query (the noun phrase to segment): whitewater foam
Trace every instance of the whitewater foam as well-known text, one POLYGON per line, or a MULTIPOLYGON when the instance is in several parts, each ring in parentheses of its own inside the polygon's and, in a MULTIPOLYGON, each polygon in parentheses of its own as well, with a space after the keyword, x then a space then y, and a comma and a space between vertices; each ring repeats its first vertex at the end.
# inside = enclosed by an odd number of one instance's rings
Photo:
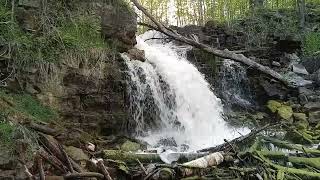
POLYGON ((146 62, 131 60, 124 56, 128 65, 130 80, 136 88, 131 90, 131 105, 135 106, 133 114, 135 122, 137 123, 136 132, 144 132, 143 135, 139 133, 140 138, 146 141, 152 146, 157 146, 162 139, 173 139, 178 147, 185 145, 189 146, 189 150, 196 150, 216 145, 224 142, 224 139, 232 139, 236 137, 249 132, 247 128, 239 129, 234 129, 228 126, 223 117, 223 106, 220 100, 212 91, 210 86, 206 81, 203 75, 186 58, 186 50, 190 47, 179 47, 171 43, 163 43, 158 40, 146 40, 155 37, 160 38, 162 35, 153 31, 149 31, 137 38, 137 48, 145 51, 146 58, 146 62), (147 110, 144 104, 147 89, 149 89, 155 105, 159 111, 159 126, 155 129, 147 127, 145 121, 147 117, 143 116, 143 111, 147 110), (161 79, 170 87, 165 92, 160 88, 161 84, 161 79), (171 105, 168 105, 168 99, 165 98, 170 97, 171 105), (141 80, 141 74, 144 74, 144 80, 141 80))

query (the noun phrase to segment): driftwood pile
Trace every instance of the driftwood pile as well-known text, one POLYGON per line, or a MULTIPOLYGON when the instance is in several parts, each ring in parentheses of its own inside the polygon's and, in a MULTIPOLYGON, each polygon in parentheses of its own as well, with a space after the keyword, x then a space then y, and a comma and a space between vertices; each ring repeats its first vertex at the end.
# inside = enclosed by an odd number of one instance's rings
POLYGON ((127 152, 120 150, 111 149, 97 151, 93 144, 89 144, 84 150, 92 157, 84 164, 79 164, 67 154, 63 146, 51 135, 45 134, 46 128, 37 125, 35 129, 41 129, 38 139, 41 147, 36 154, 33 167, 29 169, 24 169, 30 179, 85 179, 89 178, 113 180, 114 179, 148 179, 152 180, 165 179, 181 179, 185 178, 206 179, 280 179, 320 179, 320 150, 310 147, 291 143, 264 135, 268 129, 275 128, 283 125, 280 124, 272 126, 268 125, 253 131, 247 135, 235 139, 230 141, 225 140, 225 143, 215 147, 203 149, 192 153, 173 153, 177 158, 173 162, 167 163, 163 162, 161 155, 155 152, 127 152))

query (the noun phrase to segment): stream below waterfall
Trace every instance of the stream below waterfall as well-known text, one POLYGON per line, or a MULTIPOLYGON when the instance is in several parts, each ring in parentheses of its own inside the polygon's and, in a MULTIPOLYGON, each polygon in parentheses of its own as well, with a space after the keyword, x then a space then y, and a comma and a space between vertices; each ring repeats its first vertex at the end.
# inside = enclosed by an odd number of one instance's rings
POLYGON ((137 138, 147 142, 152 147, 160 147, 177 151, 193 151, 223 143, 225 139, 232 139, 251 131, 246 128, 235 128, 228 126, 223 117, 223 105, 218 97, 213 93, 212 88, 195 66, 186 59, 186 52, 190 47, 180 47, 172 43, 166 43, 160 40, 151 40, 151 39, 161 38, 162 35, 153 31, 149 31, 137 38, 137 48, 145 51, 146 61, 144 62, 129 59, 126 55, 122 55, 126 62, 128 69, 129 83, 130 108, 135 126, 134 132, 137 138))

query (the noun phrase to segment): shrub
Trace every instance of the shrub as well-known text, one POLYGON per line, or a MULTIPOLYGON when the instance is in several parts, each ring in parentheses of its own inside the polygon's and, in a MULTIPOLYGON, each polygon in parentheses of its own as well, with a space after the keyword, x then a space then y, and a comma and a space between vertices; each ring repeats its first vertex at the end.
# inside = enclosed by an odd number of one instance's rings
POLYGON ((320 32, 310 32, 306 34, 305 37, 303 45, 303 51, 305 55, 312 55, 320 51, 320 32))

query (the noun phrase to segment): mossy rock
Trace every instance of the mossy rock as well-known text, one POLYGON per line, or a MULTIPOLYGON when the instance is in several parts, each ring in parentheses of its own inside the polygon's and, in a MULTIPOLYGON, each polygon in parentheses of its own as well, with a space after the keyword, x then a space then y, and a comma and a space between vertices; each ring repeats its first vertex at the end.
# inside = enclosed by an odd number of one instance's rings
POLYGON ((267 103, 267 108, 273 113, 277 113, 278 116, 282 119, 287 120, 291 120, 289 119, 293 116, 293 112, 292 107, 284 103, 279 102, 275 100, 269 100, 267 103))
POLYGON ((292 117, 293 113, 292 107, 284 105, 283 104, 280 108, 279 106, 277 113, 279 116, 280 117, 285 120, 288 120, 292 117))
POLYGON ((308 129, 309 125, 308 121, 299 121, 295 123, 298 130, 304 130, 308 129))
POLYGON ((307 123, 307 117, 305 113, 293 113, 293 116, 296 121, 306 121, 307 123))
POLYGON ((273 113, 277 112, 278 108, 279 108, 283 105, 279 102, 274 100, 269 100, 267 103, 267 108, 273 113))
POLYGON ((123 151, 127 151, 127 152, 131 151, 133 152, 137 151, 141 149, 141 145, 137 143, 127 140, 121 145, 120 149, 123 151))
POLYGON ((65 149, 67 153, 73 160, 78 161, 84 161, 89 160, 89 156, 88 158, 87 154, 84 153, 83 150, 72 146, 69 146, 65 147, 65 149))

